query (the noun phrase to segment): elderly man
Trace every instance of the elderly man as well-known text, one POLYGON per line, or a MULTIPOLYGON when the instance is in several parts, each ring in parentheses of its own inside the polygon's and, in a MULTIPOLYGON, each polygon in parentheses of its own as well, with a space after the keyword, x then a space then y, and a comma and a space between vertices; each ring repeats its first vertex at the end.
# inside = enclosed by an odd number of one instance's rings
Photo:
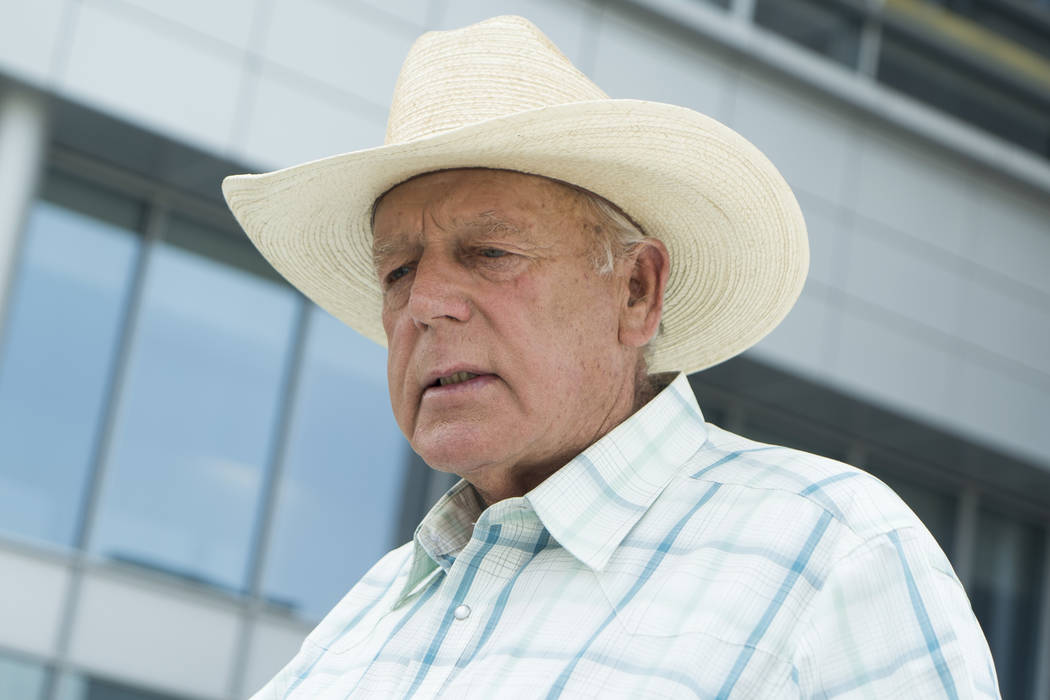
POLYGON ((747 440, 705 423, 684 375, 736 355, 767 333, 786 314, 800 291, 807 265, 804 223, 789 189, 767 160, 740 136, 700 114, 670 105, 606 98, 534 26, 519 18, 498 18, 459 31, 427 34, 414 45, 397 83, 385 145, 265 175, 231 177, 223 186, 233 212, 264 255, 307 295, 365 335, 389 346, 388 381, 394 416, 414 448, 430 466, 463 477, 428 513, 410 542, 379 561, 305 641, 299 654, 257 697, 376 697, 997 697, 989 650, 951 567, 925 528, 888 488, 855 468, 815 456, 747 440))

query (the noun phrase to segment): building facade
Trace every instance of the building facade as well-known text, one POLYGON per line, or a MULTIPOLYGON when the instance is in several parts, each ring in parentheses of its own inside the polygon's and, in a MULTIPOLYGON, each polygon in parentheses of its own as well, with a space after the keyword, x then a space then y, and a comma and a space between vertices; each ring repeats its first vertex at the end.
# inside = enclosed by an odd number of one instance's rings
POLYGON ((48 700, 222 699, 248 696, 293 655, 304 635, 381 553, 406 540, 430 503, 451 483, 412 455, 392 420, 386 395, 384 352, 323 313, 271 271, 241 234, 223 204, 217 184, 228 173, 267 170, 382 143, 386 110, 402 58, 417 35, 508 12, 532 18, 609 95, 673 102, 710 114, 750 138, 779 166, 799 198, 811 235, 811 274, 799 303, 781 326, 745 356, 690 377, 708 420, 757 439, 794 446, 856 464, 885 480, 915 509, 951 558, 990 641, 1005 698, 1050 698, 1050 60, 1050 3, 1042 0, 367 0, 41 0, 29 3, 0 4, 0 698, 48 700))

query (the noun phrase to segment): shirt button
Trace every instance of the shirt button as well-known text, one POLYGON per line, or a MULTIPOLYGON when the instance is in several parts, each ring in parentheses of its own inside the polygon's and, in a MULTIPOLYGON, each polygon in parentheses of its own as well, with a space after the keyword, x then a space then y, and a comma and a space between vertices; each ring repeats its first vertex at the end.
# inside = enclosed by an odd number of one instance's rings
POLYGON ((471 613, 471 609, 466 604, 461 604, 455 608, 453 612, 454 616, 457 620, 463 620, 467 618, 471 613))

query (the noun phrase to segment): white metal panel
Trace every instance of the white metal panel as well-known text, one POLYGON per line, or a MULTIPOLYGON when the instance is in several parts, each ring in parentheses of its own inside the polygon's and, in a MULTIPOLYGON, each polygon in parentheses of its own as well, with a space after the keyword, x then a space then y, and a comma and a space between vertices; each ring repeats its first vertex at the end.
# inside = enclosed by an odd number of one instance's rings
POLYGON ((431 6, 436 3, 432 0, 397 0, 393 2, 389 0, 359 0, 364 4, 372 6, 393 18, 415 25, 416 30, 421 32, 425 28, 428 16, 431 11, 431 6))
POLYGON ((402 61, 417 34, 410 27, 396 28, 390 22, 373 22, 373 12, 362 13, 351 4, 326 0, 275 0, 263 49, 265 57, 297 72, 306 80, 315 80, 360 97, 385 109, 389 104, 402 61))
POLYGON ((123 0, 122 4, 128 7, 130 11, 136 11, 156 18, 162 22, 170 22, 191 30, 209 38, 223 42, 242 50, 248 48, 256 12, 266 5, 258 0, 224 0, 217 2, 210 0, 170 0, 158 2, 157 0, 123 0))
POLYGON ((567 0, 453 0, 444 2, 444 9, 434 29, 453 29, 463 27, 498 15, 511 14, 524 16, 538 26, 559 48, 567 57, 593 77, 585 53, 587 45, 587 34, 594 33, 595 27, 586 25, 587 8, 584 3, 567 0))
POLYGON ((773 162, 794 188, 818 195, 832 202, 841 203, 846 193, 845 186, 852 181, 850 168, 853 163, 857 139, 855 128, 838 114, 834 107, 806 92, 799 98, 797 89, 791 83, 775 82, 746 75, 737 82, 729 124, 759 147, 773 162))
POLYGON ((0 646, 43 656, 51 656, 56 649, 57 636, 70 578, 69 569, 63 564, 0 548, 0 646))
POLYGON ((1047 263, 1050 259, 1050 198, 1019 188, 1011 190, 998 186, 981 183, 972 223, 971 244, 962 253, 973 261, 1043 293, 1050 297, 1050 275, 1047 270, 1047 263))
POLYGON ((832 330, 838 325, 834 323, 840 311, 827 301, 827 293, 823 290, 817 291, 813 285, 809 285, 785 320, 770 334, 748 352, 761 360, 770 362, 788 370, 812 377, 819 377, 825 373, 834 346, 829 341, 832 330))
POLYGON ((952 413, 947 397, 948 377, 954 377, 957 357, 942 348, 915 336, 908 328, 895 327, 856 312, 848 306, 842 315, 835 356, 825 375, 828 380, 844 389, 872 400, 877 403, 931 422, 936 425, 944 425, 952 413))
POLYGON ((56 50, 60 50, 58 42, 64 16, 70 4, 69 0, 35 0, 31 2, 18 2, 10 0, 2 11, 2 20, 0 24, 0 72, 10 73, 30 82, 44 85, 51 76, 55 63, 56 50))
POLYGON ((87 0, 81 9, 66 68, 60 79, 61 89, 71 97, 137 122, 166 135, 221 152, 226 148, 232 132, 235 108, 242 70, 240 53, 212 42, 203 43, 154 21, 144 21, 140 14, 100 0, 87 0))
POLYGON ((960 253, 968 239, 966 233, 972 212, 976 189, 967 174, 942 158, 936 158, 926 151, 900 139, 898 133, 891 136, 867 131, 861 141, 859 163, 852 179, 856 192, 852 195, 859 213, 950 252, 960 253))
POLYGON ((1050 389, 1046 380, 1038 381, 1023 374, 989 365, 979 359, 962 358, 952 379, 951 396, 951 419, 977 441, 996 446, 1008 453, 1026 457, 1035 463, 1050 468, 1050 433, 1047 429, 1050 412, 1050 389))
POLYGON ((861 220, 855 224, 856 233, 851 240, 845 268, 845 290, 852 295, 877 305, 894 314, 904 316, 943 333, 953 335, 958 333, 962 315, 962 274, 943 253, 927 246, 918 246, 900 233, 871 221, 861 220))
POLYGON ((375 114, 363 114, 360 100, 323 85, 303 84, 288 70, 263 68, 257 79, 245 126, 235 137, 235 152, 245 161, 266 168, 278 168, 340 153, 382 145, 385 127, 378 108, 369 110, 375 114))
POLYGON ((795 191, 805 219, 808 233, 810 253, 810 263, 808 280, 835 287, 843 286, 842 260, 848 252, 849 242, 852 236, 852 225, 847 211, 821 198, 802 191, 795 191))
POLYGON ((309 631, 309 627, 263 615, 255 623, 248 649, 248 655, 242 689, 243 694, 251 694, 259 689, 294 657, 309 631))
POLYGON ((87 571, 85 575, 70 636, 69 657, 72 662, 86 670, 141 685, 177 693, 207 697, 222 697, 228 688, 239 624, 236 609, 231 605, 225 606, 204 595, 198 597, 178 588, 160 585, 145 578, 128 578, 103 572, 87 571))
MULTIPOLYGON (((997 288, 976 279, 966 279, 961 296, 967 316, 960 335, 968 341, 1041 373, 1044 382, 1050 385, 1050 304, 1042 304, 1030 294, 1018 294, 1006 289, 997 288)), ((1050 259, 1044 259, 1044 264, 1050 264, 1050 259)))
POLYGON ((603 16, 599 33, 592 77, 610 96, 616 98, 643 99, 684 105, 720 120, 725 120, 728 108, 731 67, 724 58, 710 48, 706 52, 701 41, 689 46, 676 37, 655 31, 652 27, 607 11, 603 16))

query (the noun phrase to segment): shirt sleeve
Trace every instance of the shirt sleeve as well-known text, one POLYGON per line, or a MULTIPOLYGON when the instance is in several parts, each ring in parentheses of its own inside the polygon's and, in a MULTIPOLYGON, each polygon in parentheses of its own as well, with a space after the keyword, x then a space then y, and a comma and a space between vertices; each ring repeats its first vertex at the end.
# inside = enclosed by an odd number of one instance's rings
POLYGON ((908 527, 875 536, 856 547, 832 567, 802 623, 794 660, 801 697, 858 698, 916 697, 929 698, 1000 698, 990 650, 962 587, 933 537, 919 527, 908 527))

